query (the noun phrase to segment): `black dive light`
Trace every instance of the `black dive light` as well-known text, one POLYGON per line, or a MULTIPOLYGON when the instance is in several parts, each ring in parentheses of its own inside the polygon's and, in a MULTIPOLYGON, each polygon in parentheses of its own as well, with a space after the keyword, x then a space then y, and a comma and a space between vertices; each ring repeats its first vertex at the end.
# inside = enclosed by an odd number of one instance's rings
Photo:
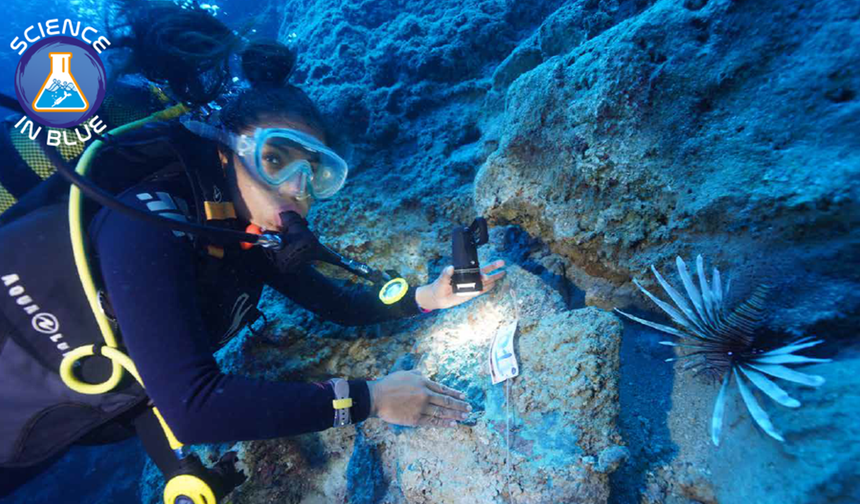
POLYGON ((488 242, 488 232, 486 220, 482 217, 477 217, 469 227, 457 226, 452 232, 452 257, 454 270, 451 282, 455 295, 469 295, 483 290, 477 247, 488 242))

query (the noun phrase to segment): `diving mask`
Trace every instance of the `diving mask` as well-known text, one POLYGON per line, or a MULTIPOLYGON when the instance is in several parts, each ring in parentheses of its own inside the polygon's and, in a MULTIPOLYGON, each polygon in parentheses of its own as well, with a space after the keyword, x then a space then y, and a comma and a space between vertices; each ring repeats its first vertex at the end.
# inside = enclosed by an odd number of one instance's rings
POLYGON ((331 197, 343 187, 348 173, 348 165, 342 158, 311 135, 294 129, 282 128, 257 128, 253 137, 238 134, 211 126, 202 122, 187 119, 182 121, 183 125, 198 136, 219 142, 229 147, 241 158, 252 174, 260 181, 272 187, 279 187, 294 179, 299 181, 295 196, 302 199, 311 195, 318 200, 331 197))

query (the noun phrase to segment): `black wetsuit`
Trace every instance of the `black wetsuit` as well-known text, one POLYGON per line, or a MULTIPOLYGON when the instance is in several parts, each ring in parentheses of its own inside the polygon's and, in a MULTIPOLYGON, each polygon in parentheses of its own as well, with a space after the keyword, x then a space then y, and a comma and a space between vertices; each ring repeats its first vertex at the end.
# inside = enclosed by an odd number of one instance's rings
MULTIPOLYGON (((415 288, 396 304, 384 305, 370 288, 325 277, 310 265, 288 275, 275 273, 259 247, 221 260, 219 282, 202 286, 200 270, 205 259, 194 247, 189 236, 134 219, 120 213, 102 209, 90 225, 91 240, 124 343, 143 380, 148 394, 178 438, 188 444, 276 438, 332 428, 334 412, 332 387, 316 383, 266 381, 221 373, 212 354, 244 325, 243 313, 254 310, 265 283, 323 318, 344 325, 364 325, 421 314, 414 297, 415 288)), ((182 218, 183 210, 194 216, 193 196, 184 177, 140 183, 119 196, 126 203, 174 218, 182 218)), ((349 380, 354 405, 351 412, 354 423, 363 421, 369 416, 369 394, 365 379, 349 380)))

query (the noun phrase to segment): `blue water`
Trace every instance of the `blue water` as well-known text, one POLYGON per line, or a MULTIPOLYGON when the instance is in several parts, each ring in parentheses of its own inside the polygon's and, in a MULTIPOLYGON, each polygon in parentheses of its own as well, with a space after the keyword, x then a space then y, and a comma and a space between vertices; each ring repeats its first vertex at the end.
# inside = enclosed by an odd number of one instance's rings
MULTIPOLYGON (((53 502, 84 503, 118 502, 133 503, 140 502, 139 480, 144 468, 147 457, 139 441, 136 438, 106 446, 74 446, 59 460, 39 474, 34 476, 11 496, 0 498, 0 504, 48 503, 53 502)), ((0 469, 0 483, 6 477, 0 469)))

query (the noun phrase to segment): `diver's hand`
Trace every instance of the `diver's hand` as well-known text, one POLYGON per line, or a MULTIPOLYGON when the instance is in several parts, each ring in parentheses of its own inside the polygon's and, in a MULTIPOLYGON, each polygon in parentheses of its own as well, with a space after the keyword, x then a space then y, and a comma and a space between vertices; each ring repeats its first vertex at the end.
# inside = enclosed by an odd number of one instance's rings
POLYGON ((504 271, 488 276, 490 272, 505 266, 504 260, 498 260, 480 269, 481 271, 483 290, 472 294, 459 296, 454 294, 451 280, 454 270, 453 265, 447 266, 433 283, 419 287, 416 292, 416 300, 420 306, 426 310, 443 309, 458 305, 489 291, 494 287, 496 281, 500 279, 505 275, 504 271))
POLYGON ((434 426, 453 427, 452 421, 465 419, 460 415, 471 410, 469 405, 461 400, 464 396, 459 392, 424 377, 416 370, 394 372, 378 380, 367 381, 371 398, 370 417, 377 417, 389 423, 408 426, 429 425, 434 426))

